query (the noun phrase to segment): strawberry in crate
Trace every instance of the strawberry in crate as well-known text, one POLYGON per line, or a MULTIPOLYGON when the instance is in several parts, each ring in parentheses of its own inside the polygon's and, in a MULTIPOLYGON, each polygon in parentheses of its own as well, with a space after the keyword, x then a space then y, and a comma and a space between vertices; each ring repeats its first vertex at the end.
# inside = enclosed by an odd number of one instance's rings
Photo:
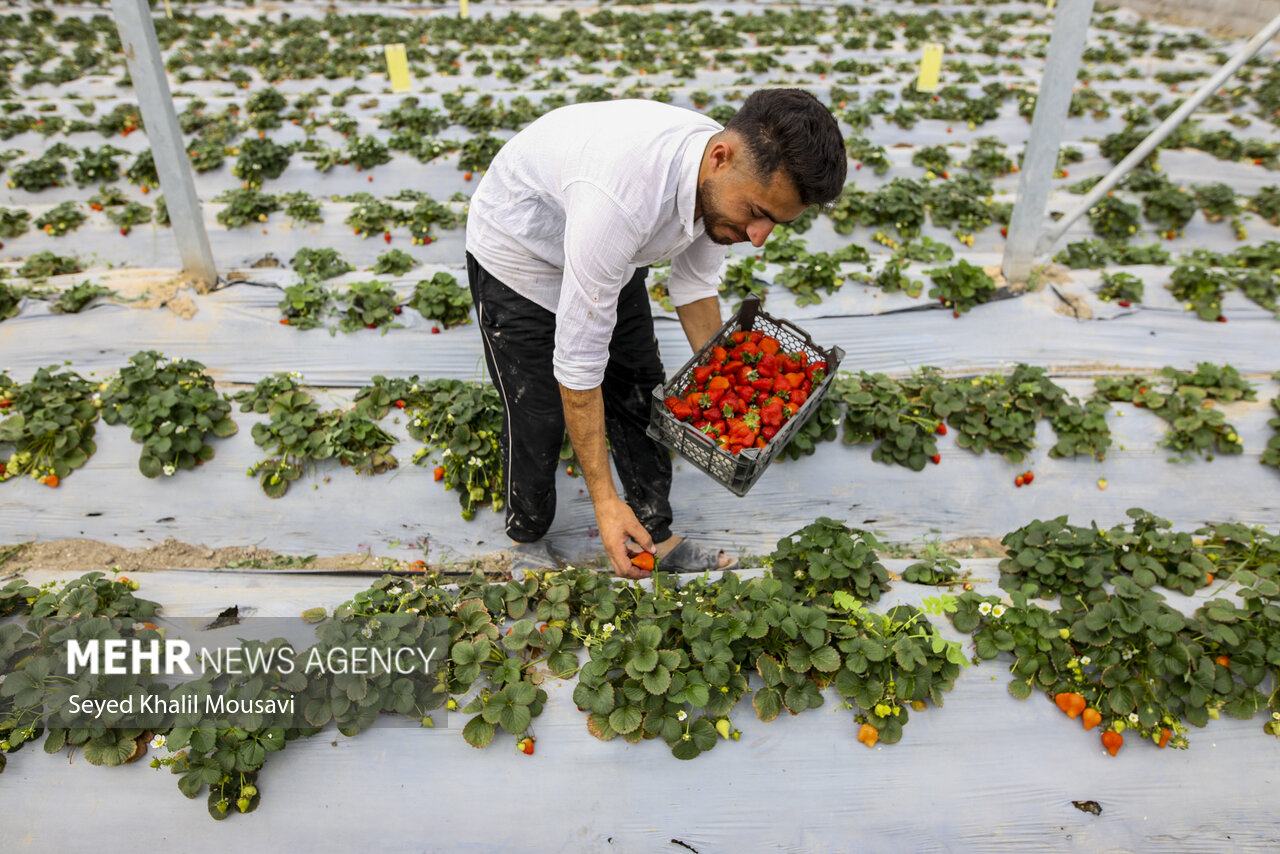
POLYGON ((799 410, 815 386, 821 384, 827 368, 826 361, 811 361, 804 350, 789 353, 781 350, 777 339, 756 330, 735 332, 730 335, 731 347, 716 346, 710 349, 707 363, 695 366, 680 396, 672 395, 664 399, 667 410, 677 419, 691 424, 728 453, 735 454, 748 448, 763 448, 799 410))

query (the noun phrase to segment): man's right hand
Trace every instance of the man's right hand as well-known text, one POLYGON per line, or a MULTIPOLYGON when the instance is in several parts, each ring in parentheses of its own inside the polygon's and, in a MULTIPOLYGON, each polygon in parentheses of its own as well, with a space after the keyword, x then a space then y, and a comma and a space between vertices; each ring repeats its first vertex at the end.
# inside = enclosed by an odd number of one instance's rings
POLYGON ((630 579, 648 578, 651 571, 640 569, 632 565, 627 549, 627 543, 634 539, 645 551, 654 552, 654 544, 650 535, 638 520, 630 506, 618 497, 614 496, 596 504, 596 518, 602 542, 616 575, 630 579))

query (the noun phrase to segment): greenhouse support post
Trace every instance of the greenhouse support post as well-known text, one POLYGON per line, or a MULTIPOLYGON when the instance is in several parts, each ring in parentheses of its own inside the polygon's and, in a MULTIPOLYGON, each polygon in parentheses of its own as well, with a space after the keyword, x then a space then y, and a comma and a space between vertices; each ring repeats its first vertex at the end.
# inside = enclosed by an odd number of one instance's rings
POLYGON ((1042 234, 1035 248, 1036 255, 1047 253, 1068 228, 1118 184, 1121 179, 1143 160, 1227 80, 1237 70, 1264 47, 1280 30, 1280 15, 1277 15, 1238 52, 1158 126, 1085 195, 1081 202, 1042 234))
POLYGON ((1057 6, 1052 34, 1047 51, 1045 69, 1035 106, 1028 143, 1022 162, 1016 203, 1011 217, 1002 263, 1005 280, 1011 283, 1027 281, 1042 227, 1066 119, 1094 4, 1093 0, 1063 0, 1057 6))
POLYGON ((177 241, 184 274, 195 282, 201 292, 215 285, 217 275, 191 170, 167 81, 166 72, 147 0, 112 0, 112 7, 128 69, 136 95, 175 237, 177 241))

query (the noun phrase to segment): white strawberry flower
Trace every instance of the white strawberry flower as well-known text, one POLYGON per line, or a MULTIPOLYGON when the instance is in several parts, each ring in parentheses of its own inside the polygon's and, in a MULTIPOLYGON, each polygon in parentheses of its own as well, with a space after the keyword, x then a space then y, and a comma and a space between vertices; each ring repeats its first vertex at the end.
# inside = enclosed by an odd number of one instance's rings
POLYGON ((166 739, 164 735, 156 734, 149 743, 149 746, 154 749, 160 749, 165 747, 166 739))
POLYGON ((1135 713, 1129 713, 1128 718, 1129 722, 1136 725, 1139 721, 1139 716, 1135 713))
POLYGON ((685 710, 682 709, 677 712, 677 719, 682 722, 687 719, 688 715, 685 710))
POLYGON ((1006 610, 1003 605, 997 604, 992 609, 992 616, 998 618, 1002 617, 1006 610))
POLYGON ((978 607, 979 612, 983 615, 989 615, 992 611, 992 605, 988 602, 982 602, 978 607))
POLYGON ((1092 662, 1091 657, 1087 656, 1082 656, 1080 659, 1080 663, 1083 665, 1090 665, 1092 662))
POLYGON ((163 474, 166 476, 173 476, 176 472, 176 467, 172 464, 167 464, 163 466, 163 474))

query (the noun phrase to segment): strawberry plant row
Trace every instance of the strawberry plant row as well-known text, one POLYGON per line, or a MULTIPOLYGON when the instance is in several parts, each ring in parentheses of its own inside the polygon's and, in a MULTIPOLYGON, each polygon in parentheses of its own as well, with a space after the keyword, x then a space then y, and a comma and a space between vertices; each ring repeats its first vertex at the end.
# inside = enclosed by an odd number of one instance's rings
MULTIPOLYGON (((79 745, 92 765, 122 765, 155 748, 152 767, 169 769, 184 796, 204 798, 213 819, 257 809, 265 761, 292 741, 320 734, 330 722, 352 737, 384 715, 405 715, 434 726, 433 712, 443 709, 468 717, 460 733, 472 747, 487 748, 504 732, 523 755, 535 753, 534 725, 549 698, 540 683, 547 675, 576 680, 572 693, 588 732, 603 740, 662 740, 678 759, 691 759, 743 735, 734 713, 747 694, 761 723, 824 706, 833 690, 859 743, 899 742, 911 715, 941 704, 968 661, 959 644, 942 638, 929 618, 946 614, 959 631, 973 635, 975 661, 1012 654, 1010 693, 1023 700, 1040 689, 1116 755, 1128 735, 1185 750, 1191 727, 1202 727, 1221 713, 1247 720, 1263 712, 1265 733, 1280 736, 1280 609, 1280 536, 1234 523, 1210 524, 1191 534, 1168 531, 1167 521, 1135 508, 1132 527, 1076 529, 1061 519, 1033 522, 1005 536, 1001 583, 1008 599, 972 592, 923 598, 921 609, 901 604, 878 614, 868 609, 889 585, 874 536, 824 517, 780 540, 762 577, 677 578, 658 571, 650 588, 577 567, 491 584, 477 571, 452 588, 420 562, 383 577, 339 607, 309 609, 303 618, 319 624, 316 645, 300 653, 255 641, 245 647, 305 658, 370 642, 389 647, 438 639, 446 644, 445 664, 434 673, 343 677, 272 665, 263 672, 212 674, 173 689, 171 694, 269 700, 300 697, 296 713, 284 722, 197 713, 150 729, 68 726, 62 709, 67 691, 52 674, 67 671, 65 636, 158 639, 159 604, 133 596, 139 582, 98 572, 38 588, 19 578, 0 588, 0 613, 13 618, 0 639, 0 662, 7 673, 0 697, 0 771, 10 755, 42 737, 49 754, 79 745), (1169 606, 1154 584, 1193 591, 1215 581, 1234 585, 1237 599, 1213 598, 1189 616, 1169 606), (1062 594, 1056 610, 1035 605, 1032 595, 1062 594)), ((80 677, 74 689, 100 699, 126 691, 169 691, 140 675, 80 677)))

